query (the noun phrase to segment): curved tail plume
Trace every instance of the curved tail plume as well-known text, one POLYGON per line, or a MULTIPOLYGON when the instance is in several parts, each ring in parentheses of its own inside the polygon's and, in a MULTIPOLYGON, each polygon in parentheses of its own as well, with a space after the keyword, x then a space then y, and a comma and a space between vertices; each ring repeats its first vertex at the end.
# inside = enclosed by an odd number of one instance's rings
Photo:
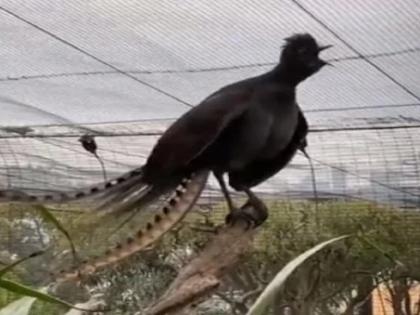
POLYGON ((196 202, 205 186, 209 173, 208 171, 203 171, 183 179, 176 189, 173 195, 154 217, 154 222, 148 222, 144 230, 139 230, 133 237, 129 237, 124 244, 117 244, 114 248, 107 250, 103 256, 94 258, 90 261, 84 261, 80 267, 69 270, 63 270, 57 275, 53 275, 57 284, 69 281, 78 281, 85 276, 121 261, 148 247, 159 239, 166 233, 176 224, 184 218, 186 214, 190 211, 196 202))

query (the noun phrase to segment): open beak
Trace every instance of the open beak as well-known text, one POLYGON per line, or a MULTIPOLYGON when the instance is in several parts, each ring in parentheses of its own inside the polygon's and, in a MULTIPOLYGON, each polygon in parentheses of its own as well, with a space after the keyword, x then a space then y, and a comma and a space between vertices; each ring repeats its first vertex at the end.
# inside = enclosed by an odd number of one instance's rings
POLYGON ((324 65, 331 66, 335 66, 329 62, 328 62, 324 60, 323 61, 324 65))
MULTIPOLYGON (((332 45, 324 45, 326 46, 321 46, 318 48, 318 52, 320 52, 327 49, 332 47, 332 45)), ((324 60, 321 61, 325 64, 323 65, 334 66, 331 63, 324 60)))
POLYGON ((323 46, 320 46, 318 49, 319 53, 320 52, 327 49, 332 47, 332 45, 327 45, 323 46))

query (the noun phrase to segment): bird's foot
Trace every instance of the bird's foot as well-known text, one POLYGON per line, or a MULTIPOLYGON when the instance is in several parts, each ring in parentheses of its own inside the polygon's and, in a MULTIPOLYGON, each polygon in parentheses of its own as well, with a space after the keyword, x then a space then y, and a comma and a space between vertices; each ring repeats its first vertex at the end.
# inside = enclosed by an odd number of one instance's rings
POLYGON ((241 208, 233 208, 227 216, 225 220, 227 224, 232 226, 239 222, 246 222, 246 229, 255 228, 262 224, 266 220, 268 216, 268 212, 267 208, 263 202, 257 198, 252 198, 247 201, 241 208))

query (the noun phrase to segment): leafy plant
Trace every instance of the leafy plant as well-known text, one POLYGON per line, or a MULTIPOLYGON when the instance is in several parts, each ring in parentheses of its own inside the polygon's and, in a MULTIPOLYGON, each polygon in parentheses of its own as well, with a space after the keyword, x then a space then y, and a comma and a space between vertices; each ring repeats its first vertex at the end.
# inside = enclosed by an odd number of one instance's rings
POLYGON ((341 236, 321 243, 306 251, 298 256, 287 264, 283 268, 276 276, 268 285, 248 312, 247 315, 261 315, 266 314, 266 309, 271 305, 276 294, 284 284, 290 275, 301 265, 310 257, 314 255, 319 251, 325 247, 333 243, 348 237, 349 236, 341 236))
POLYGON ((0 310, 0 315, 28 315, 36 298, 30 297, 23 297, 23 298, 16 300, 12 302, 8 305, 0 310))
POLYGON ((68 307, 72 308, 72 305, 60 299, 54 297, 45 293, 47 288, 43 288, 40 290, 36 290, 23 285, 11 280, 4 279, 4 275, 13 270, 17 266, 22 263, 31 258, 38 256, 44 252, 36 252, 32 254, 8 265, 0 270, 0 288, 10 291, 19 295, 23 295, 26 296, 18 300, 14 301, 5 307, 0 310, 0 315, 24 315, 28 314, 33 304, 36 299, 46 302, 58 304, 68 307))

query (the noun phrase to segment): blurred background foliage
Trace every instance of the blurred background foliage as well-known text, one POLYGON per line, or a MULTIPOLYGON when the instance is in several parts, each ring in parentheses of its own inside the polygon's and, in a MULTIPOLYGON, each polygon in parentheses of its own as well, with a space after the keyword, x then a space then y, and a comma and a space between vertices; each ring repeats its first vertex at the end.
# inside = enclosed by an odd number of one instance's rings
MULTIPOLYGON (((270 218, 261 228, 255 239, 253 248, 226 278, 224 283, 210 299, 196 307, 196 314, 245 314, 262 290, 285 264, 304 251, 327 239, 350 233, 353 237, 326 249, 310 259, 293 274, 276 298, 272 312, 281 315, 303 315, 322 314, 327 315, 374 314, 375 303, 391 304, 395 314, 417 315, 419 311, 420 295, 411 294, 420 279, 420 212, 394 209, 370 203, 329 201, 319 202, 317 206, 312 202, 279 202, 266 200, 270 210, 270 218), (372 302, 372 291, 379 286, 390 298, 372 302)), ((111 314, 141 314, 141 310, 154 301, 164 292, 177 273, 216 231, 216 226, 223 222, 226 211, 224 203, 215 201, 211 205, 201 206, 156 245, 112 268, 105 270, 90 278, 80 287, 68 284, 60 287, 56 293, 65 300, 74 303, 88 300, 93 296, 97 297, 112 309, 111 314)), ((71 266, 73 260, 67 240, 52 224, 45 223, 35 209, 18 205, 7 205, 0 209, 0 228, 2 240, 0 244, 0 261, 6 264, 40 249, 49 249, 42 256, 31 259, 16 268, 7 278, 35 287, 47 284, 50 280, 50 273, 71 266)), ((140 215, 115 233, 115 225, 91 215, 77 214, 77 210, 60 208, 53 212, 69 231, 77 247, 79 256, 84 259, 103 252, 117 241, 123 240, 147 221, 148 214, 140 215)), ((67 311, 60 306, 36 302, 30 314, 63 314, 67 311)), ((0 290, 0 307, 16 299, 16 295, 0 290)))

